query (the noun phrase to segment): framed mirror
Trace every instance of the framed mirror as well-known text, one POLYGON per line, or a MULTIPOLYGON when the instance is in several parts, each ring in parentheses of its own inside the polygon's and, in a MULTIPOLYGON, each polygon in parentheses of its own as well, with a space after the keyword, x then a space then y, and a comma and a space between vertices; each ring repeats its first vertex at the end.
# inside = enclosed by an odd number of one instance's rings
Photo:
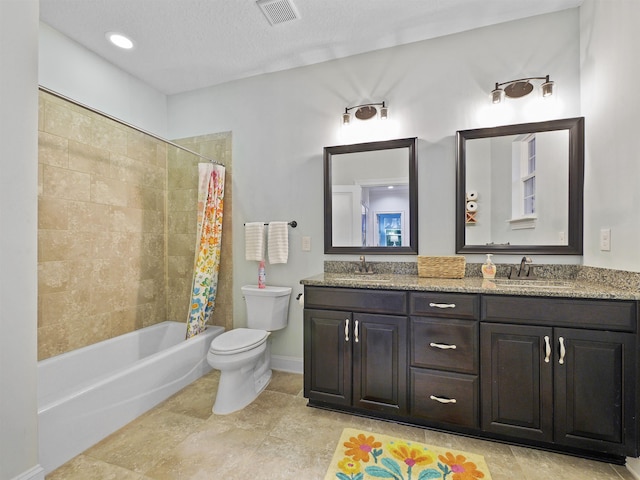
POLYGON ((324 147, 324 233, 325 253, 366 254, 417 254, 418 238, 418 206, 416 137, 392 140, 328 147, 324 147))
POLYGON ((461 131, 457 131, 456 249, 457 253, 493 253, 582 255, 583 249, 584 117, 461 131))

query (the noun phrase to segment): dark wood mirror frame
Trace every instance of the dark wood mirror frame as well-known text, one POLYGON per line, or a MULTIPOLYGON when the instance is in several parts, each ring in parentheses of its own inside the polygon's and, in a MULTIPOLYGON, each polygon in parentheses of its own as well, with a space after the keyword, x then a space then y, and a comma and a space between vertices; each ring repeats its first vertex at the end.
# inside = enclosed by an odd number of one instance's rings
POLYGON ((418 244, 418 208, 417 165, 417 137, 401 139, 326 147, 324 149, 324 242, 326 254, 417 254, 418 244), (332 226, 332 183, 331 162, 334 155, 362 152, 386 150, 408 148, 409 198, 409 245, 393 247, 387 246, 333 246, 332 241, 333 237, 332 226))
POLYGON ((583 255, 583 199, 584 177, 584 117, 565 119, 478 129, 458 131, 456 137, 457 146, 456 217, 456 253, 550 254, 583 255), (568 130, 569 134, 568 211, 568 240, 567 245, 466 245, 465 240, 466 173, 466 140, 551 131, 555 130, 568 130))

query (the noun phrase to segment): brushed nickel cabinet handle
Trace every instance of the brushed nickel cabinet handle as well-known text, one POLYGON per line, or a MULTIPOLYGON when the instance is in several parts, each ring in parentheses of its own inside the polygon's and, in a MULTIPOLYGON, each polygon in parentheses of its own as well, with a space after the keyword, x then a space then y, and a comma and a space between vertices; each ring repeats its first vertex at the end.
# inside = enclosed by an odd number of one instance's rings
POLYGON ((359 341, 359 332, 358 334, 359 326, 359 321, 357 320, 355 320, 354 331, 354 340, 357 344, 359 341))
POLYGON ((344 330, 345 338, 345 342, 348 342, 349 340, 349 318, 345 319, 345 325, 344 330))
POLYGON ((545 343, 545 356, 544 361, 545 363, 549 363, 550 359, 551 351, 550 339, 548 335, 544 337, 545 343))
POLYGON ((442 349, 446 350, 447 349, 455 349, 458 347, 454 344, 449 345, 447 344, 442 344, 431 342, 429 345, 434 348, 442 349))
POLYGON ((455 398, 451 399, 443 398, 432 395, 429 398, 432 400, 445 404, 453 404, 457 403, 456 399, 455 398))
POLYGON ((457 306, 454 304, 436 303, 430 303, 429 306, 432 307, 443 309, 451 308, 455 308, 457 306))
POLYGON ((564 359, 566 352, 564 342, 564 338, 559 336, 560 352, 559 364, 564 364, 564 359))

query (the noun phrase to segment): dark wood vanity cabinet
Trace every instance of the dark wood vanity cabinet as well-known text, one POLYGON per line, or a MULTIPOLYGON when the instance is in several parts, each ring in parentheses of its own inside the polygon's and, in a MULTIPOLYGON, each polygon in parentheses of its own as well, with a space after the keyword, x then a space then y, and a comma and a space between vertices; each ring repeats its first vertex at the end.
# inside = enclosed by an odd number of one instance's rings
POLYGON ((638 455, 637 381, 638 347, 637 332, 638 314, 636 301, 536 297, 513 295, 386 290, 305 286, 304 337, 304 393, 312 405, 358 412, 475 435, 610 459, 638 455))
POLYGON ((411 292, 410 297, 410 413, 412 417, 421 418, 433 423, 475 428, 479 426, 478 326, 479 306, 479 296, 472 294, 439 293, 433 292, 423 293, 411 292))
POLYGON ((541 298, 485 296, 483 300, 483 320, 480 331, 481 347, 481 376, 482 430, 500 435, 615 455, 636 456, 636 307, 635 302, 626 302, 541 298))
POLYGON ((407 410, 407 364, 406 357, 407 333, 406 296, 405 292, 373 291, 350 289, 313 288, 307 287, 305 291, 304 332, 304 394, 310 401, 395 415, 405 415, 407 410))

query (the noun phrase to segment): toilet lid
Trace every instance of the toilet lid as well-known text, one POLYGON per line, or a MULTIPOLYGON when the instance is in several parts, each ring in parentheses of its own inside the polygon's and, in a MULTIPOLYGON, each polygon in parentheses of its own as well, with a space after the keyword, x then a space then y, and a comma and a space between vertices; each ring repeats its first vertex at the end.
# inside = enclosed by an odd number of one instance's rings
POLYGON ((262 330, 242 328, 237 328, 216 337, 212 342, 210 348, 210 353, 221 354, 230 354, 243 352, 254 348, 264 342, 269 334, 269 332, 262 330))

